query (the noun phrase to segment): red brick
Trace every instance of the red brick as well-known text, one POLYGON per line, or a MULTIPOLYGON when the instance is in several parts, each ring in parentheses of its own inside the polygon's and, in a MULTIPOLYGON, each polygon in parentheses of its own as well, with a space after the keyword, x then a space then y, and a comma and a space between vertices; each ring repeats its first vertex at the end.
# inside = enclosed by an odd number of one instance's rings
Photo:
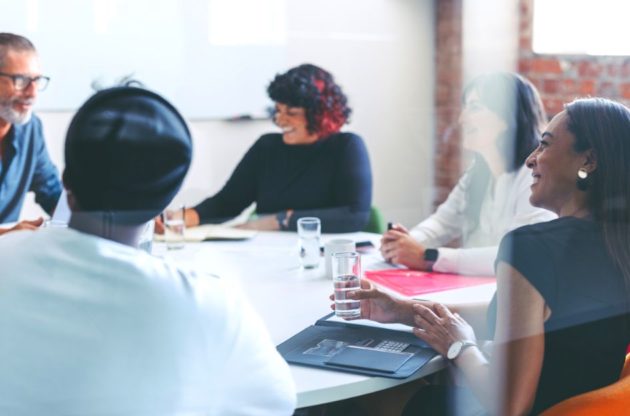
POLYGON ((620 68, 620 74, 621 78, 626 78, 630 77, 630 60, 626 59, 621 65, 620 68))
POLYGON ((577 64, 577 72, 579 77, 590 77, 588 78, 598 77, 602 74, 603 70, 603 65, 595 61, 583 61, 578 63, 577 64))
POLYGON ((543 89, 543 81, 542 79, 535 76, 530 75, 528 78, 536 88, 540 91, 544 90, 543 89))
POLYGON ((546 111, 549 117, 550 118, 554 116, 563 110, 563 108, 564 100, 558 99, 543 98, 544 103, 546 111))
POLYGON ((519 39, 519 48, 523 50, 532 50, 532 42, 531 37, 527 36, 521 36, 519 39))
POLYGON ((542 92, 545 94, 550 94, 554 95, 559 93, 561 90, 561 83, 559 80, 551 79, 546 79, 542 81, 542 92))
POLYGON ((626 99, 630 99, 630 83, 623 83, 619 85, 619 92, 620 98, 626 99))
POLYGON ((615 98, 617 94, 616 93, 615 85, 611 82, 603 82, 598 85, 595 95, 604 97, 609 98, 615 98))
POLYGON ((531 68, 531 63, 529 60, 525 59, 521 59, 518 63, 518 72, 525 75, 530 72, 531 68))
POLYGON ((618 63, 609 63, 607 66, 607 70, 606 72, 608 76, 613 77, 617 77, 621 71, 621 65, 618 63))
POLYGON ((535 73, 539 73, 560 74, 563 72, 562 67, 559 60, 555 59, 545 58, 534 58, 531 63, 531 71, 535 73))
POLYGON ((575 95, 577 92, 577 83, 574 79, 568 78, 570 79, 565 79, 562 81, 563 87, 563 93, 570 96, 575 95))
POLYGON ((585 96, 585 95, 589 95, 591 96, 595 94, 595 81, 593 80, 581 80, 579 84, 579 94, 585 96))

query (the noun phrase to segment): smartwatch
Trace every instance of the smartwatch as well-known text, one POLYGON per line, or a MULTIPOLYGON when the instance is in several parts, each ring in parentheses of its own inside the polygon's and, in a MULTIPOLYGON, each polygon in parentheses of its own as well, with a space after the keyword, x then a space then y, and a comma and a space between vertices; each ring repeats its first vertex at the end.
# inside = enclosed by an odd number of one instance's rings
POLYGON ((447 352, 447 358, 450 360, 454 360, 467 348, 472 346, 476 346, 476 343, 471 341, 454 341, 450 346, 447 352))
POLYGON ((436 262, 439 256, 439 252, 438 249, 430 248, 426 249, 425 249, 423 257, 424 262, 428 270, 432 271, 434 263, 436 262))

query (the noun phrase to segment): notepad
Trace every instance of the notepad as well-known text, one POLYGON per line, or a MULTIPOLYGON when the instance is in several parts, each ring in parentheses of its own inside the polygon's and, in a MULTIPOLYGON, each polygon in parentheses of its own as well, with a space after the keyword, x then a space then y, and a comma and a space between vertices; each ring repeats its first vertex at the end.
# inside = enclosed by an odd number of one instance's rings
POLYGON ((469 276, 441 273, 427 272, 404 269, 384 269, 380 270, 365 271, 365 278, 385 287, 393 290, 405 296, 414 296, 427 293, 437 292, 492 283, 496 282, 495 277, 479 276, 469 276))
MULTIPOLYGON (((184 229, 184 235, 185 241, 190 242, 213 241, 229 241, 244 240, 252 238, 257 234, 257 230, 247 230, 216 225, 208 224, 184 229)), ((170 234, 155 234, 155 241, 169 242, 170 234)))

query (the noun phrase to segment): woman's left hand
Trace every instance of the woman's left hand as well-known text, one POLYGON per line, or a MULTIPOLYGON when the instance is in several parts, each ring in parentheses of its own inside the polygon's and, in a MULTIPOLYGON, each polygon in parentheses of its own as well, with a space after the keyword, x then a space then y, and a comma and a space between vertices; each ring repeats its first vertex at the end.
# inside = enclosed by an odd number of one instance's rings
POLYGON ((256 230, 263 231, 276 231, 280 229, 276 216, 272 215, 265 215, 267 216, 262 216, 254 220, 248 221, 242 224, 235 226, 235 228, 244 229, 256 230))
POLYGON ((416 325, 413 329, 414 334, 419 338, 426 342, 440 354, 446 356, 448 350, 454 341, 471 341, 476 342, 476 337, 474 331, 470 325, 456 313, 452 313, 446 306, 436 303, 432 309, 418 303, 413 305, 414 313, 414 321, 416 325))

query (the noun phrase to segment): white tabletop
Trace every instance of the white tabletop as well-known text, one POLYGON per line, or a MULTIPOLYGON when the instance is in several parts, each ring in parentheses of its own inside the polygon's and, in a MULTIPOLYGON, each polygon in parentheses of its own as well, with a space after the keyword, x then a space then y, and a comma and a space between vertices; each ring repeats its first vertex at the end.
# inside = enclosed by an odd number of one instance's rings
MULTIPOLYGON (((167 251, 164 244, 154 244, 153 255, 172 258, 187 265, 230 279, 242 287, 251 302, 266 324, 275 345, 279 344, 315 322, 323 316, 331 312, 328 296, 332 293, 332 281, 325 276, 323 257, 318 268, 310 270, 301 269, 298 253, 297 238, 295 233, 279 232, 262 232, 248 241, 189 243, 181 250, 167 251)), ((404 380, 364 376, 292 365, 291 368, 298 392, 298 408, 345 399, 385 389, 420 378, 444 368, 444 361, 440 358, 435 358, 414 375, 404 380)), ((470 288, 454 290, 423 296, 425 298, 447 303, 467 302, 472 300, 489 301, 494 291, 494 285, 483 285, 470 288)), ((377 247, 380 235, 367 233, 322 235, 322 243, 333 238, 350 238, 356 241, 371 240, 377 247)), ((362 255, 363 269, 379 269, 387 266, 376 249, 370 254, 362 255)))

